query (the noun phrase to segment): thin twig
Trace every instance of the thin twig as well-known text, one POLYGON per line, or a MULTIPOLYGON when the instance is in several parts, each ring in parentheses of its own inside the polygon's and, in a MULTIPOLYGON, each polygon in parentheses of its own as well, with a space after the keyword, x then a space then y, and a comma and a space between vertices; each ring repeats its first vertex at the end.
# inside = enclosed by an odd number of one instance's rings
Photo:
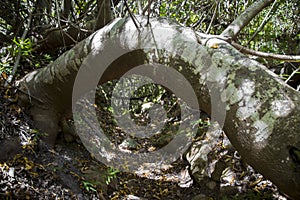
POLYGON ((149 1, 148 4, 143 8, 142 15, 145 15, 146 11, 148 11, 148 9, 150 6, 149 1))
POLYGON ((61 20, 60 21, 60 16, 58 8, 59 8, 58 3, 58 1, 57 0, 55 1, 56 7, 57 17, 58 23, 60 30, 60 32, 61 34, 64 47, 65 48, 66 48, 66 44, 64 36, 64 32, 62 28, 62 26, 60 22, 61 20))
MULTIPOLYGON (((7 79, 5 83, 4 87, 6 87, 11 83, 18 68, 21 57, 22 51, 22 49, 20 45, 18 48, 18 54, 15 62, 14 65, 13 69, 11 73, 7 79)), ((21 40, 22 42, 25 39, 29 29, 30 25, 31 25, 32 17, 31 13, 29 13, 29 17, 27 27, 25 25, 24 31, 22 35, 21 40)))
POLYGON ((270 15, 273 10, 279 6, 276 6, 275 8, 275 6, 277 2, 277 0, 275 0, 266 16, 265 17, 260 25, 252 36, 247 43, 246 47, 247 45, 248 47, 250 43, 262 29, 269 20, 271 17, 270 15))
POLYGON ((289 77, 285 80, 285 83, 289 83, 287 82, 291 80, 291 79, 295 74, 300 72, 300 67, 297 68, 297 69, 293 71, 289 77))
POLYGON ((209 35, 198 32, 195 32, 198 42, 204 45, 206 45, 209 39, 219 39, 227 42, 230 44, 239 51, 245 54, 253 55, 256 56, 264 58, 271 59, 286 61, 295 62, 300 62, 300 55, 285 55, 279 54, 269 53, 258 51, 253 50, 236 43, 229 38, 226 37, 221 35, 209 35))
POLYGON ((152 0, 148 0, 148 4, 149 4, 148 8, 148 12, 147 25, 151 24, 150 23, 150 14, 151 8, 152 0))
POLYGON ((225 37, 230 37, 234 39, 235 39, 243 28, 249 24, 251 20, 259 14, 264 8, 268 6, 276 0, 261 0, 259 1, 255 1, 245 10, 244 10, 242 14, 240 14, 229 26, 228 24, 227 28, 220 34, 225 37))
POLYGON ((219 6, 219 1, 217 1, 215 5, 215 7, 213 15, 209 25, 206 31, 207 35, 208 34, 211 28, 212 24, 214 21, 216 17, 217 9, 219 6))
POLYGON ((127 0, 124 0, 124 3, 127 10, 128 11, 131 18, 132 19, 135 26, 140 33, 140 31, 139 27, 134 16, 129 8, 128 3, 127 5, 127 0))
POLYGON ((238 50, 243 53, 252 55, 260 57, 269 59, 273 59, 285 61, 296 62, 300 62, 300 55, 285 55, 279 54, 269 53, 258 51, 253 50, 243 46, 234 42, 231 42, 231 45, 235 47, 238 50))

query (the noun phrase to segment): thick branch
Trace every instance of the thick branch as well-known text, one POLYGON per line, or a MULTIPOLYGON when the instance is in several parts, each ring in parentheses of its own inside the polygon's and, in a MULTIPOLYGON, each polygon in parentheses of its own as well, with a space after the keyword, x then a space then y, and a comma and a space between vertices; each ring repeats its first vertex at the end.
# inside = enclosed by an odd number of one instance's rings
MULTIPOLYGON (((38 46, 35 51, 42 52, 49 52, 61 47, 73 45, 87 37, 90 33, 90 32, 82 30, 78 27, 71 26, 66 30, 55 29, 48 32, 43 40, 38 42, 38 46)), ((96 21, 93 21, 93 25, 94 23, 96 21)))
MULTIPOLYGON (((111 24, 98 31, 66 53, 46 68, 30 73, 20 81, 20 89, 40 99, 45 103, 32 102, 31 112, 40 129, 49 133, 50 142, 54 142, 57 134, 58 123, 66 108, 71 106, 73 92, 90 91, 91 86, 97 83, 119 78, 128 71, 138 66, 148 63, 149 70, 156 74, 155 78, 170 79, 182 92, 180 98, 188 104, 192 99, 189 92, 176 78, 167 73, 157 74, 157 68, 152 65, 160 64, 173 68, 185 76, 197 96, 200 109, 214 115, 217 121, 221 124, 224 116, 224 130, 233 145, 245 160, 249 164, 279 187, 279 189, 295 199, 300 199, 300 180, 299 171, 295 171, 287 146, 300 147, 300 94, 287 85, 265 67, 243 55, 224 40, 213 38, 206 42, 209 47, 210 43, 219 44, 212 48, 207 48, 199 43, 194 31, 180 26, 164 19, 150 19, 151 26, 146 26, 139 31, 134 27, 134 23, 129 19, 118 19, 111 24), (78 74, 83 78, 83 82, 74 80, 78 74), (99 77, 100 71, 103 77, 99 77)), ((107 147, 97 135, 88 120, 80 120, 80 123, 86 123, 88 127, 80 132, 80 137, 88 150, 93 153, 98 160, 103 161, 108 154, 104 154, 99 150, 107 147)), ((139 23, 147 25, 147 18, 139 17, 139 23)), ((75 93, 75 97, 82 95, 75 93)), ((115 159, 109 159, 112 163, 115 159)))
POLYGON ((259 0, 255 2, 249 7, 238 17, 220 34, 225 37, 236 38, 240 31, 260 12, 266 7, 270 5, 274 0, 259 0))
POLYGON ((61 47, 73 45, 89 36, 91 33, 103 27, 107 24, 112 20, 111 7, 110 0, 99 0, 97 1, 98 11, 99 9, 98 14, 96 19, 88 21, 85 25, 85 29, 81 29, 81 28, 70 23, 72 25, 66 29, 57 29, 49 31, 46 35, 45 39, 39 42, 39 47, 38 45, 37 51, 51 51, 61 47))
POLYGON ((110 0, 97 0, 98 14, 96 21, 96 25, 94 30, 97 30, 103 27, 107 24, 112 20, 111 5, 110 0))

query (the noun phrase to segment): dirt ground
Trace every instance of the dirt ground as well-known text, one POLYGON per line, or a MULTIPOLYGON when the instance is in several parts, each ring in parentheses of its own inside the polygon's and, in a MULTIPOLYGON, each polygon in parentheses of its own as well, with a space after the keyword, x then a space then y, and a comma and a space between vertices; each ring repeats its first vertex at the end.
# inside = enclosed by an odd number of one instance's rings
POLYGON ((17 97, 14 89, 6 89, 1 85, 0 114, 0 199, 116 199, 181 199, 185 200, 240 199, 289 199, 278 192, 277 188, 269 181, 263 178, 263 176, 257 173, 249 166, 244 166, 244 163, 232 154, 234 164, 230 175, 222 181, 218 182, 207 179, 202 183, 197 183, 190 177, 188 169, 189 165, 184 159, 179 159, 173 163, 170 169, 148 171, 141 173, 132 173, 120 172, 96 161, 79 141, 67 143, 63 137, 58 138, 55 148, 50 150, 44 147, 40 140, 40 133, 33 129, 33 124, 25 111, 17 105, 17 97))

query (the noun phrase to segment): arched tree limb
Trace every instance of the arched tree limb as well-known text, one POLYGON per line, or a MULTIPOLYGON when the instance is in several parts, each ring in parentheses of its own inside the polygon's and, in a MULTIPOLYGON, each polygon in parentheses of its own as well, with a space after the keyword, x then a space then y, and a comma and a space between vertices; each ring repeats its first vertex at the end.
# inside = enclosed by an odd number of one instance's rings
MULTIPOLYGON (((64 114, 71 105, 73 87, 76 75, 87 55, 97 55, 97 51, 104 52, 111 47, 107 42, 112 37, 122 38, 115 43, 118 48, 123 48, 129 51, 140 50, 135 54, 126 54, 119 62, 115 62, 108 68, 100 79, 100 83, 121 77, 124 73, 140 64, 157 62, 179 70, 178 66, 171 63, 180 62, 180 71, 192 85, 198 98, 200 109, 210 114, 213 108, 210 91, 206 88, 208 83, 217 86, 222 83, 224 87, 216 87, 216 91, 220 96, 220 101, 226 104, 226 116, 223 129, 233 145, 242 156, 245 161, 278 186, 280 190, 295 199, 300 199, 300 174, 293 166, 293 162, 289 154, 289 146, 300 147, 300 94, 287 85, 265 67, 243 55, 228 43, 223 40, 213 38, 207 41, 207 45, 214 48, 208 48, 200 44, 198 39, 193 31, 163 19, 150 19, 151 26, 146 26, 139 32, 130 19, 117 19, 111 24, 93 34, 45 68, 33 72, 25 76, 20 82, 20 88, 41 99, 43 103, 33 101, 30 109, 38 128, 48 133, 47 142, 54 144, 58 129, 58 124, 64 114), (147 60, 148 56, 152 59, 158 47, 162 53, 159 58, 151 61, 147 60), (147 49, 144 45, 153 47, 155 49, 147 49), (161 38, 162 30, 166 34, 161 38)), ((138 19, 143 25, 147 24, 147 17, 138 19)), ((28 97, 22 95, 21 100, 28 101, 28 97)), ((87 75, 88 80, 95 74, 91 73, 87 75)))

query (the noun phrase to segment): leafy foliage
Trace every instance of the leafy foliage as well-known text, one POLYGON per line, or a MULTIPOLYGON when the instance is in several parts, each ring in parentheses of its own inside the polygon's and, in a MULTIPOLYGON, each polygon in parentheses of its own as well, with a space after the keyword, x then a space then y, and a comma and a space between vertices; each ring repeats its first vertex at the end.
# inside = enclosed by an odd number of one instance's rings
POLYGON ((96 187, 95 184, 92 183, 88 181, 84 181, 82 182, 83 186, 84 189, 89 192, 90 191, 96 192, 97 190, 94 188, 96 187))
MULTIPOLYGON (((0 17, 0 43, 3 44, 0 50, 0 54, 2 58, 0 68, 1 72, 10 73, 20 46, 22 50, 22 60, 20 64, 24 71, 24 66, 44 66, 69 48, 65 46, 51 52, 44 52, 39 49, 39 45, 44 41, 53 30, 59 29, 63 31, 73 29, 77 29, 86 33, 91 33, 92 22, 97 16, 98 5, 96 0, 82 1, 77 1, 71 0, 65 2, 70 2, 71 9, 67 10, 63 0, 51 1, 42 0, 38 1, 31 0, 25 1, 11 1, 5 0, 0 3, 3 12, 0 17), (24 39, 19 39, 26 29, 28 33, 24 39), (67 16, 61 14, 68 12, 67 16)), ((233 1, 221 0, 217 1, 209 0, 202 1, 190 0, 165 0, 153 1, 148 8, 148 0, 127 0, 131 13, 149 15, 152 17, 165 17, 173 19, 185 26, 189 26, 198 31, 213 34, 219 34, 238 16, 250 5, 254 2, 253 0, 239 1, 233 1)), ((283 54, 300 54, 300 4, 298 0, 281 1, 277 0, 272 7, 267 8, 253 19, 250 24, 241 32, 237 39, 239 43, 252 49, 283 54)), ((281 74, 283 78, 288 78, 299 66, 299 64, 292 63, 293 67, 288 63, 282 63, 270 60, 258 59, 261 62, 270 67, 274 67, 275 72, 281 74)), ((115 1, 113 7, 113 13, 114 17, 121 17, 128 16, 129 12, 123 1, 115 1)), ((77 38, 72 37, 72 40, 76 43, 77 38)), ((297 75, 293 74, 293 81, 297 75)))
POLYGON ((117 176, 117 175, 120 171, 111 167, 109 167, 106 175, 106 181, 105 181, 107 185, 113 180, 111 179, 115 179, 117 176))

